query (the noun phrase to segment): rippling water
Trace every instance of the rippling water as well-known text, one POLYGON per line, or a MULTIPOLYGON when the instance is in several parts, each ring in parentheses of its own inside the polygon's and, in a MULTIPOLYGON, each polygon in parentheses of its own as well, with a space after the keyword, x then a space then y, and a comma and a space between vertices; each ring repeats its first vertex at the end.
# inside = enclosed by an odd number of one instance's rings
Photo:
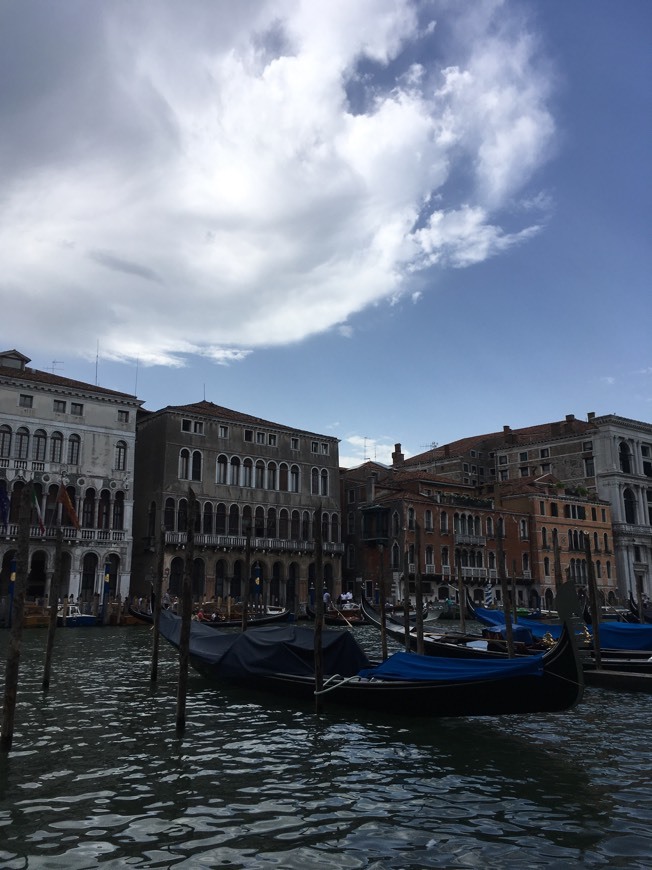
MULTIPOLYGON (((189 683, 186 730, 181 737, 175 733, 177 663, 174 651, 162 641, 158 685, 150 688, 151 632, 145 627, 58 630, 49 694, 41 692, 45 631, 25 631, 12 752, 0 758, 0 868, 203 868, 398 868, 649 867, 652 854, 652 697, 587 690, 583 704, 565 715, 429 721, 347 715, 333 711, 318 717, 306 707, 288 706, 281 699, 217 690, 193 673, 189 683)), ((369 649, 377 640, 370 627, 355 631, 369 649)), ((8 632, 0 632, 0 657, 3 677, 8 632)))

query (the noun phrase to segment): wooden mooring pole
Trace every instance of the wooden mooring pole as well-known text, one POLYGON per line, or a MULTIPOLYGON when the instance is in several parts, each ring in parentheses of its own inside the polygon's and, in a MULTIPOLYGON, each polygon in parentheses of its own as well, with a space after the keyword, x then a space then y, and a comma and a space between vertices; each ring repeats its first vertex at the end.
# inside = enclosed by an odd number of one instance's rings
POLYGON ((322 709, 322 701, 320 693, 323 687, 323 634, 324 612, 324 587, 323 564, 322 525, 322 510, 321 503, 314 513, 313 521, 314 525, 313 534, 315 545, 315 587, 316 591, 315 600, 314 656, 315 674, 315 710, 318 714, 322 709))
POLYGON ((19 669, 23 626, 26 583, 29 561, 29 542, 31 507, 33 484, 29 483, 24 486, 21 496, 17 540, 16 573, 13 594, 13 607, 10 615, 11 621, 5 677, 5 686, 2 723, 0 730, 0 750, 8 752, 11 748, 14 731, 15 710, 17 698, 19 669))
POLYGON ((502 540, 503 534, 503 529, 499 528, 497 534, 497 549, 498 569, 501 587, 501 591, 504 615, 505 619, 505 627, 507 650, 509 658, 514 658, 514 647, 511 610, 510 605, 510 595, 506 576, 505 563, 505 557, 502 540))
POLYGON ((49 619, 42 688, 46 692, 49 688, 50 683, 51 665, 58 615, 58 603, 61 581, 63 530, 59 527, 56 534, 54 565, 49 594, 49 619))
POLYGON ((585 552, 587 565, 587 576, 592 625, 593 646, 595 666, 598 671, 602 668, 601 656, 600 631, 600 621, 601 613, 594 567, 591 552, 591 544, 589 535, 585 534, 584 539, 585 552))
POLYGON ((420 566, 420 550, 421 542, 420 525, 416 522, 415 529, 415 612, 416 620, 415 624, 417 641, 416 646, 416 652, 421 655, 425 655, 423 617, 423 604, 422 581, 420 566))
POLYGON ((188 496, 188 527, 186 537, 186 547, 182 585, 181 608, 181 623, 179 647, 179 676, 177 698, 176 729, 178 733, 183 732, 186 722, 186 707, 189 661, 189 647, 192 613, 192 581, 194 557, 194 543, 196 510, 197 504, 194 491, 189 487, 188 496))
POLYGON ((157 541, 156 564, 154 582, 153 632, 152 649, 152 657, 150 675, 150 682, 156 683, 158 674, 158 665, 160 641, 160 616, 162 604, 162 592, 165 550, 165 538, 166 532, 164 524, 161 528, 157 541))

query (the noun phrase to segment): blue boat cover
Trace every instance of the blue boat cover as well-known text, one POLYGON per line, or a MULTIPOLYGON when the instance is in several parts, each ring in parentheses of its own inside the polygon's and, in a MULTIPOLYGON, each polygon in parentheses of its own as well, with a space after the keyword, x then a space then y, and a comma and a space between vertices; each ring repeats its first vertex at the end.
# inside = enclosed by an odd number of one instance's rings
MULTIPOLYGON (((648 651, 652 652, 652 624, 634 624, 622 622, 601 622, 599 627, 600 643, 601 648, 611 649, 648 651)), ((588 630, 591 631, 591 625, 588 630)))
POLYGON ((425 656, 403 652, 396 652, 384 662, 373 668, 367 668, 360 671, 360 677, 390 680, 457 682, 509 679, 524 676, 540 676, 544 673, 543 654, 521 657, 514 659, 472 659, 425 656))
MULTIPOLYGON (((519 617, 517 622, 514 626, 522 626, 531 632, 532 636, 539 639, 543 638, 546 634, 550 634, 554 640, 558 640, 561 635, 562 627, 561 623, 554 623, 542 621, 542 620, 519 617)), ((502 626, 506 623, 503 611, 485 609, 480 607, 475 607, 477 619, 487 625, 502 626)))
MULTIPOLYGON (((215 628, 192 621, 189 650, 191 656, 210 668, 211 674, 224 679, 240 681, 244 678, 274 674, 289 674, 295 676, 314 676, 314 629, 301 627, 291 624, 273 625, 250 628, 245 632, 215 628)), ((361 668, 370 666, 368 658, 351 633, 347 631, 322 631, 323 673, 328 675, 354 676, 361 668)), ((160 633, 176 647, 180 643, 181 618, 162 610, 160 621, 160 633)))

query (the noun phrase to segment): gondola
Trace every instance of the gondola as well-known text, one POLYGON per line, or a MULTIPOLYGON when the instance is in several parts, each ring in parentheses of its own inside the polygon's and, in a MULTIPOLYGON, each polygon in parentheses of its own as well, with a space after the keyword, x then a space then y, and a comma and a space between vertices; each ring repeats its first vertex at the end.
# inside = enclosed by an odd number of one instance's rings
MULTIPOLYGON (((277 611, 259 615, 254 609, 248 613, 247 626, 253 627, 288 622, 292 613, 286 609, 281 609, 277 611)), ((213 629, 226 628, 239 628, 242 624, 241 614, 230 618, 219 616, 213 619, 207 611, 203 617, 195 620, 213 629)), ((129 611, 130 615, 143 622, 152 624, 154 620, 153 612, 144 612, 131 605, 129 611)), ((165 607, 162 612, 169 609, 165 607)), ((170 613, 175 612, 170 609, 170 613)))
MULTIPOLYGON (((343 627, 364 624, 366 620, 363 612, 359 605, 347 605, 342 607, 332 606, 324 610, 324 621, 326 625, 343 627)), ((315 617, 315 610, 306 604, 306 614, 309 619, 314 621, 315 617)))
MULTIPOLYGON (((498 659, 507 657, 507 643, 504 637, 504 632, 490 630, 485 633, 437 632, 423 630, 423 649, 425 655, 467 659, 490 658, 498 659)), ((515 628, 514 633, 515 654, 520 655, 532 655, 543 651, 546 647, 542 642, 536 643, 530 633, 524 630, 519 632, 515 628)), ((386 618, 385 630, 387 635, 400 644, 405 644, 405 628, 386 618)), ((363 599, 362 606, 367 622, 381 629, 381 614, 367 601, 363 599)), ((409 636, 409 647, 413 652, 417 650, 418 641, 415 628, 411 628, 409 636)))
MULTIPOLYGON (((409 653, 396 653, 381 664, 371 663, 351 632, 332 631, 326 628, 322 632, 324 681, 320 696, 324 706, 334 705, 353 711, 372 711, 389 715, 417 715, 433 717, 470 716, 487 716, 557 712, 569 709, 581 700, 583 692, 582 670, 571 634, 567 629, 553 649, 541 655, 508 660, 466 660, 420 656, 409 653)), ((189 661, 195 669, 213 682, 269 692, 315 703, 314 651, 315 635, 312 629, 293 625, 253 628, 241 633, 217 631, 193 621, 190 627, 189 661)), ((160 633, 178 649, 182 619, 167 611, 161 611, 160 633)))
MULTIPOLYGON (((639 610, 638 606, 630 592, 629 601, 629 608, 632 615, 638 620, 640 619, 639 610)), ((644 605, 642 609, 643 623, 652 623, 652 608, 644 605)))

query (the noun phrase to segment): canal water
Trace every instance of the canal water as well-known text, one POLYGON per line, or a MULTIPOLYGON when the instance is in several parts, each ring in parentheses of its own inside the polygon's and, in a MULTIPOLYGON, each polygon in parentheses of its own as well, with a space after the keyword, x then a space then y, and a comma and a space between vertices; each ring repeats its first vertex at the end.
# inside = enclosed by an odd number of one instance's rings
MULTIPOLYGON (((474 719, 421 720, 327 712, 318 718, 312 710, 272 696, 250 696, 240 691, 215 689, 191 671, 185 733, 175 734, 177 663, 175 652, 162 640, 158 684, 150 688, 151 631, 147 626, 58 630, 50 689, 44 696, 41 687, 46 631, 24 632, 13 749, 0 757, 0 868, 303 868, 556 868, 575 867, 648 868, 652 862, 652 697, 587 689, 583 704, 566 714, 474 719)), ((374 628, 355 629, 368 651, 376 651, 374 628)), ((0 630, 0 659, 3 679, 8 633, 0 630)))

